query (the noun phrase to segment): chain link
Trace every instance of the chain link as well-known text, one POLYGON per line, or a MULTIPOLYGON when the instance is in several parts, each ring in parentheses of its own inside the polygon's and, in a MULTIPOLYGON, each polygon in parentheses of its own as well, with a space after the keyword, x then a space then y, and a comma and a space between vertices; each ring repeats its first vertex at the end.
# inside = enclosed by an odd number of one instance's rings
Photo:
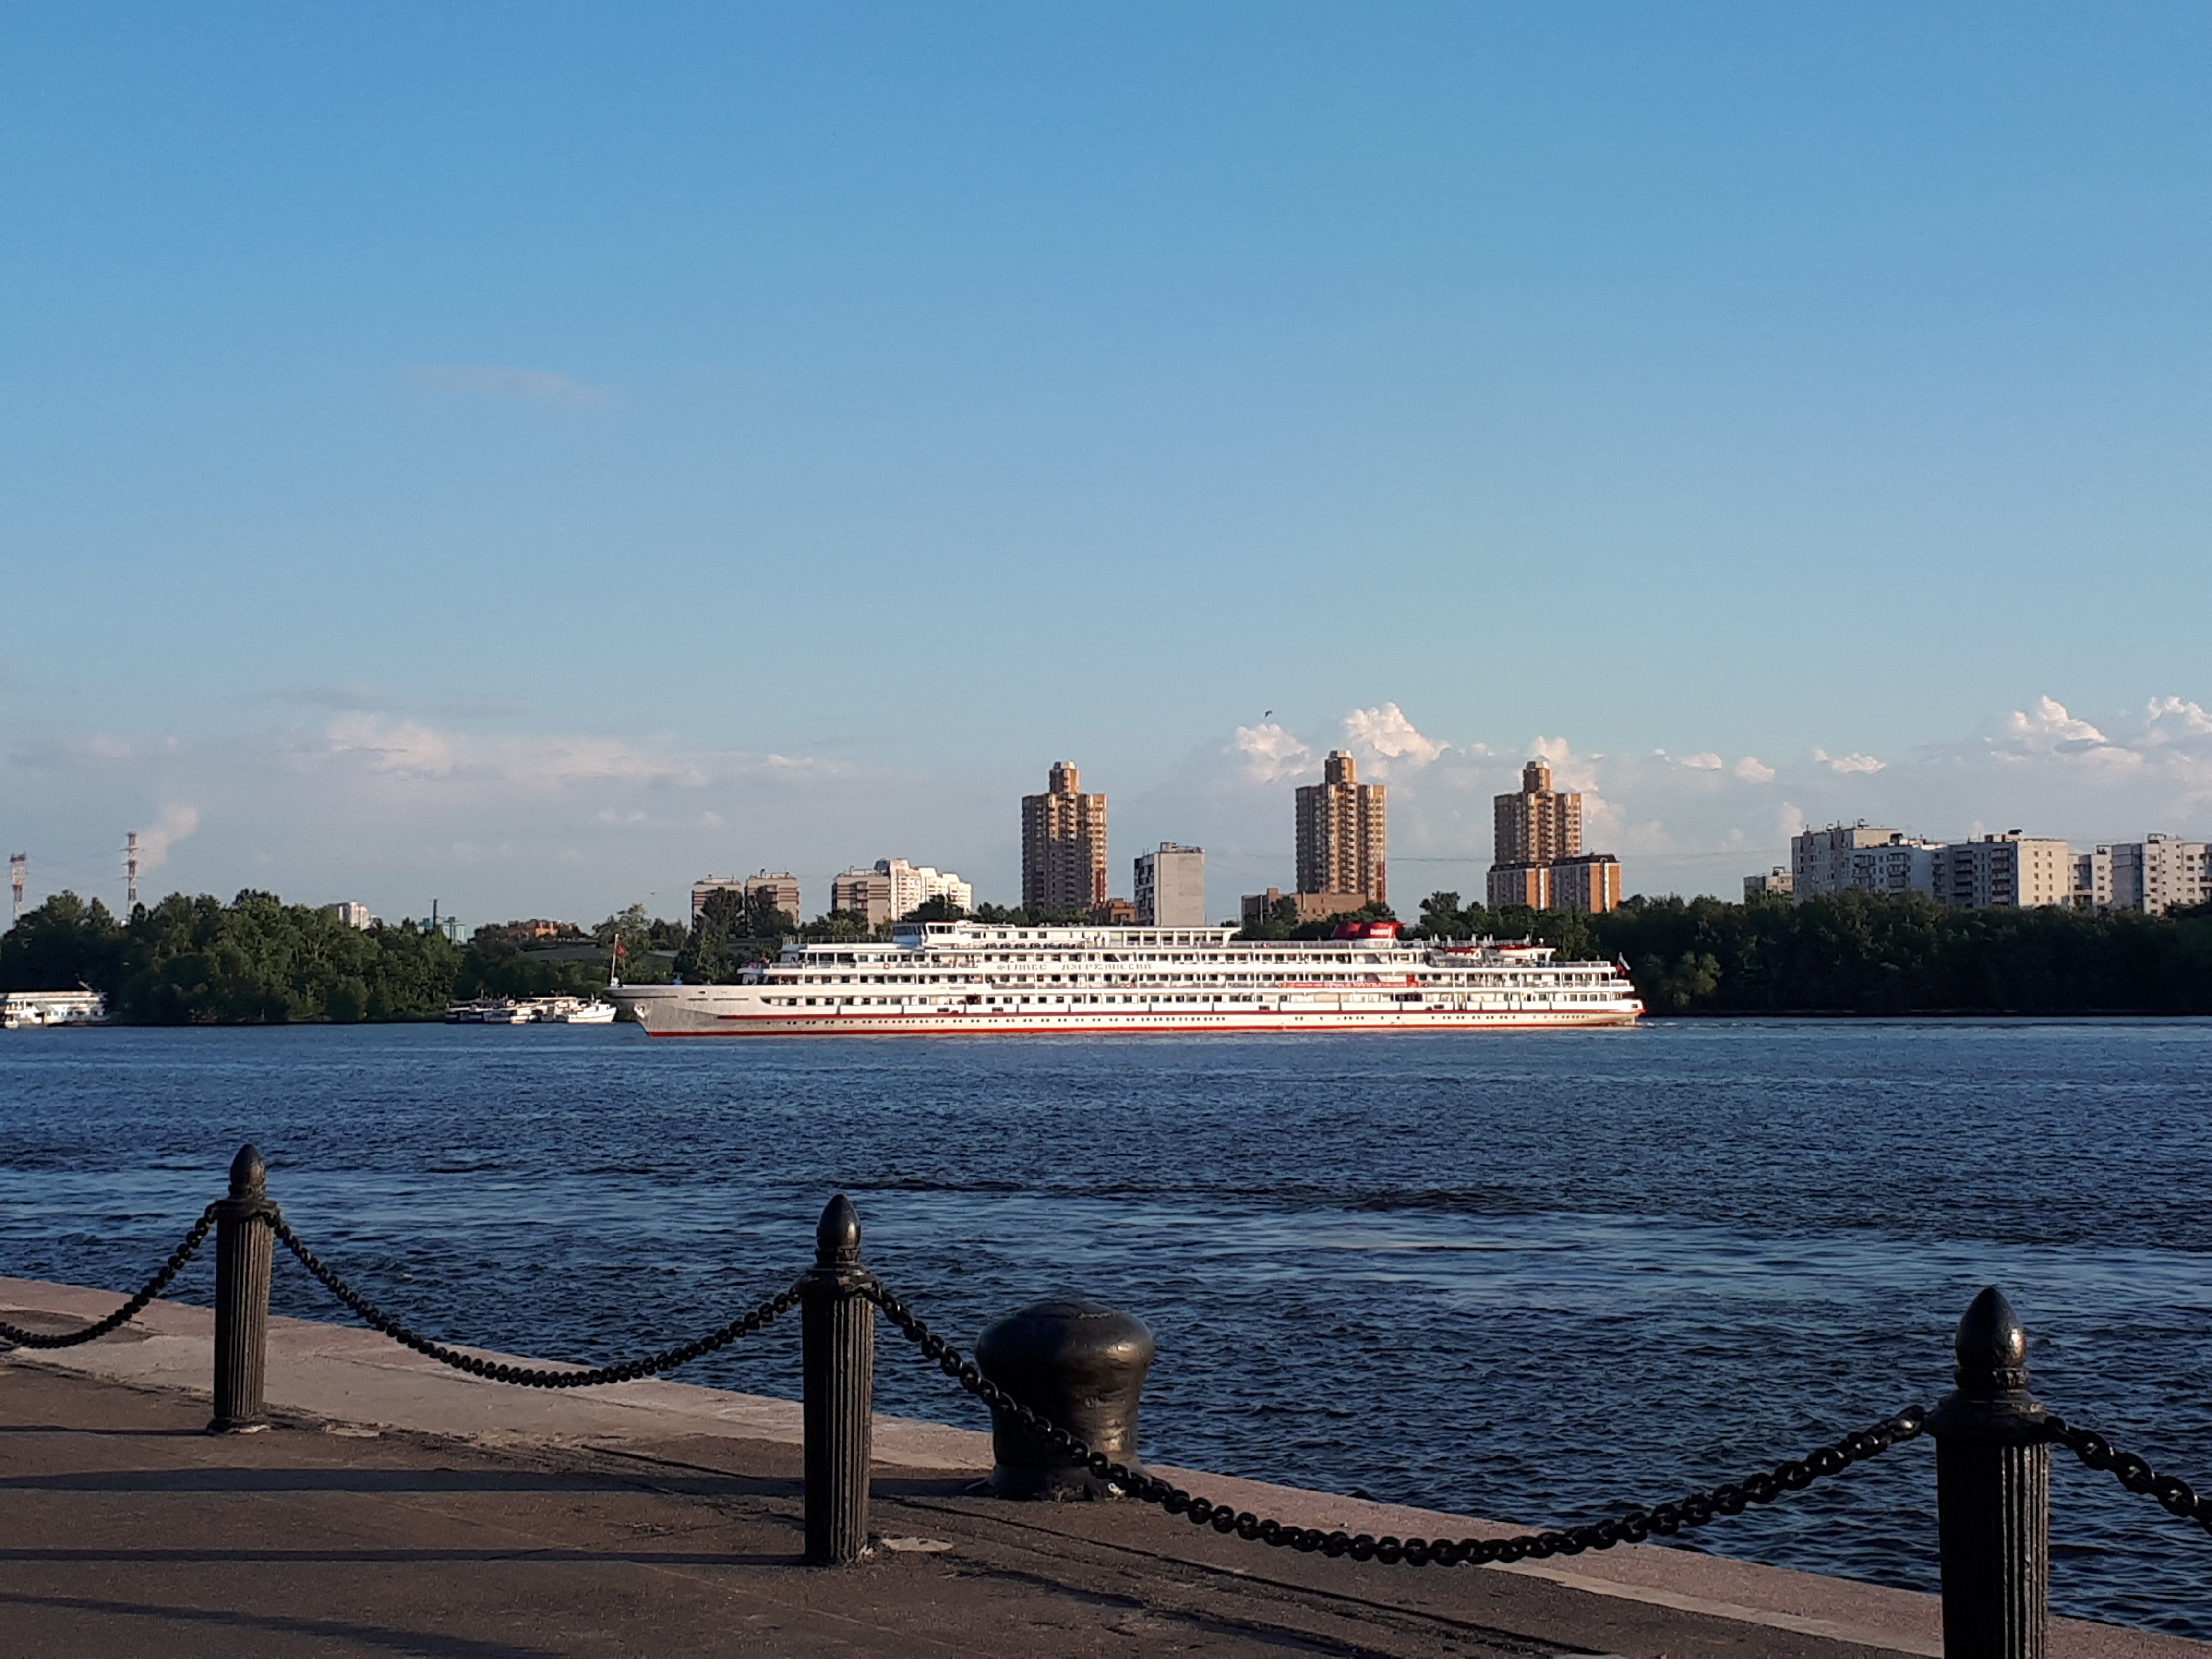
POLYGON ((2069 1449, 2090 1469, 2110 1472, 2128 1492, 2153 1498, 2173 1516, 2192 1522, 2212 1535, 2212 1498, 2200 1497, 2188 1482, 2172 1475, 2160 1475, 2139 1455, 2118 1449, 2097 1433, 2074 1426, 2055 1413, 2049 1413, 2045 1419, 2049 1439, 2069 1449))
POLYGON ((558 1370, 529 1368, 483 1358, 426 1339, 377 1308, 313 1253, 277 1213, 270 1218, 274 1233, 320 1283, 370 1327, 409 1348, 453 1369, 492 1381, 535 1388, 569 1389, 638 1380, 680 1366, 763 1329, 799 1303, 796 1284, 728 1324, 691 1342, 635 1360, 601 1367, 558 1370))
POLYGON ((1200 1526, 1271 1546, 1388 1565, 1486 1565, 1567 1555, 1677 1533, 1803 1488, 1923 1433, 1927 1413, 1912 1407, 1795 1460, 1704 1492, 1574 1528, 1489 1539, 1431 1540, 1331 1531, 1289 1524, 1200 1498, 1098 1451, 1024 1404, 983 1375, 977 1364, 939 1337, 890 1291, 879 1285, 865 1291, 923 1356, 993 1408, 1015 1419, 1101 1479, 1200 1526))
POLYGON ((216 1206, 210 1204, 164 1264, 137 1294, 112 1313, 90 1326, 63 1334, 39 1333, 0 1322, 0 1340, 28 1349, 48 1350, 63 1349, 91 1341, 110 1334, 139 1313, 170 1284, 200 1248, 215 1223, 216 1206))

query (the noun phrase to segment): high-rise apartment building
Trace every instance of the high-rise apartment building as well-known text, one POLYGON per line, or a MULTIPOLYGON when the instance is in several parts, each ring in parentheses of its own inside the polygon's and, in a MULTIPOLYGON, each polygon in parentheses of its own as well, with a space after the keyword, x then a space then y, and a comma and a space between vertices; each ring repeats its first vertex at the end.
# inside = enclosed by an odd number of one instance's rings
POLYGON ((2101 911, 2113 908, 2115 849, 2109 846, 2099 846, 2090 852, 2073 855, 2074 874, 2071 902, 2077 909, 2101 911))
POLYGON ((2071 905, 2075 889, 2075 860, 2068 844, 2061 840, 2025 837, 2018 830, 1936 847, 1932 856, 1935 896, 1945 905, 1973 909, 2071 905))
POLYGON ((1853 848, 1849 856, 1849 885, 1852 890, 1895 895, 1915 892, 1932 895, 1935 890, 1934 866, 1936 844, 1897 835, 1881 844, 1853 848))
POLYGON ((1554 792, 1549 768, 1540 761, 1529 761, 1522 770, 1522 787, 1518 793, 1494 797, 1495 848, 1493 862, 1498 865, 1547 865, 1582 854, 1583 804, 1579 792, 1554 792))
POLYGON ((1936 843, 1905 836, 1893 829, 1870 827, 1863 821, 1850 826, 1837 823, 1820 830, 1808 830, 1792 837, 1791 890, 1796 900, 1856 890, 1933 893, 1932 856, 1936 843))
POLYGON ((1552 906, 1561 910, 1600 914, 1617 908, 1621 901, 1620 866, 1611 854, 1589 854, 1557 860, 1549 866, 1552 906))
POLYGON ((2203 903, 2212 898, 2212 869, 2208 869, 2208 843, 2185 841, 2166 835, 2152 834, 2138 843, 2118 843, 2098 850, 2110 856, 2110 907, 2138 909, 2160 915, 2169 909, 2203 903))
POLYGON ((762 872, 749 878, 707 877, 692 884, 690 920, 696 926, 708 898, 718 891, 737 891, 750 898, 755 892, 769 892, 775 906, 795 925, 802 918, 800 885, 795 876, 787 872, 762 872))
POLYGON ((1487 872, 1486 901, 1491 909, 1517 906, 1538 909, 1550 909, 1554 904, 1551 864, 1493 864, 1487 872))
POLYGON ((1203 849, 1163 842, 1157 850, 1139 855, 1134 863, 1134 921, 1137 926, 1164 927, 1201 927, 1206 925, 1204 888, 1205 859, 1203 849))
POLYGON ((1583 799, 1580 793, 1554 791, 1549 767, 1534 759, 1523 768, 1521 790, 1494 797, 1494 859, 1486 878, 1486 902, 1492 908, 1511 906, 1601 912, 1618 908, 1620 897, 1620 866, 1613 855, 1583 852, 1583 799))
POLYGON ((882 927, 895 919, 891 881, 888 873, 871 866, 853 866, 832 878, 830 909, 866 921, 871 927, 882 927))
POLYGON ((1358 783, 1353 756, 1340 750, 1327 756, 1323 782, 1296 790, 1296 875, 1297 890, 1304 893, 1358 893, 1364 902, 1387 903, 1387 786, 1358 783))
POLYGON ((1072 763, 1058 762, 1050 769, 1047 793, 1023 797, 1023 906, 1030 910, 1085 911, 1104 903, 1108 896, 1108 850, 1107 796, 1080 793, 1079 770, 1072 763))

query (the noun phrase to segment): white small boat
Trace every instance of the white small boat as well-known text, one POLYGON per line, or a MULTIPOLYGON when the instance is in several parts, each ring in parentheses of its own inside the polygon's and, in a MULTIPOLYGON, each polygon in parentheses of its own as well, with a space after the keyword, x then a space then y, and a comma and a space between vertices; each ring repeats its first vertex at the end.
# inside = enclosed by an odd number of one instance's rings
POLYGON ((576 1024, 603 1024, 613 1023, 617 1018, 618 1011, 612 1003, 592 1000, 563 1012, 556 1017, 560 1023, 576 1024))

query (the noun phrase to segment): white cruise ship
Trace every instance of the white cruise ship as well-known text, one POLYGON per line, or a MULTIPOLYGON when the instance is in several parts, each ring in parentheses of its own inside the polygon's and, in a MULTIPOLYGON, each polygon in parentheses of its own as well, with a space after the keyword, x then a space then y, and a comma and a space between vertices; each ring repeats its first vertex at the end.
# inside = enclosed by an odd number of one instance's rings
POLYGON ((654 1036, 1508 1030, 1534 1027, 1628 1025, 1644 1012, 1624 969, 1607 963, 1559 963, 1547 945, 1401 941, 1395 922, 1358 923, 1328 941, 1237 942, 1234 928, 1016 927, 968 921, 898 924, 890 942, 792 944, 738 985, 612 986, 605 994, 654 1036))

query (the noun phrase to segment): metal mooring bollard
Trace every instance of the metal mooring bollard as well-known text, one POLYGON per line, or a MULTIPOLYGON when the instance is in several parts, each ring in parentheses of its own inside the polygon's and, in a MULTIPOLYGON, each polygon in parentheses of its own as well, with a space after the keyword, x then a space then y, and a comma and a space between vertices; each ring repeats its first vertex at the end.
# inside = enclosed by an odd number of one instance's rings
MULTIPOLYGON (((983 1373, 1018 1401, 1115 1462, 1136 1467, 1139 1406, 1143 1383, 1156 1352, 1152 1334, 1141 1321, 1086 1300, 1039 1303, 1000 1321, 985 1330, 977 1345, 976 1359, 983 1373)), ((1017 1419, 994 1410, 994 1469, 988 1489, 997 1497, 1024 1499, 1117 1496, 1116 1489, 1017 1419)))
POLYGON ((875 1305, 864 1293, 876 1283, 860 1261, 860 1226, 852 1202, 841 1193, 826 1206, 817 1228, 817 1264, 801 1280, 804 1466, 806 1559, 814 1564, 841 1565, 858 1561, 868 1552, 875 1305))
POLYGON ((228 1197, 216 1204, 216 1287, 211 1432, 251 1432, 266 1428, 264 1399, 266 1371, 267 1325, 274 1238, 266 1191, 266 1165, 258 1149, 250 1143, 241 1147, 231 1165, 228 1197))
POLYGON ((2048 1625, 2050 1447, 2044 1436, 2045 1409, 2029 1393, 2026 1329, 1999 1290, 1990 1285, 1978 1295, 1960 1322, 1955 1340, 1957 1389, 1937 1405, 1927 1425, 1936 1443, 1944 1652, 1948 1659, 2044 1659, 2048 1625))

